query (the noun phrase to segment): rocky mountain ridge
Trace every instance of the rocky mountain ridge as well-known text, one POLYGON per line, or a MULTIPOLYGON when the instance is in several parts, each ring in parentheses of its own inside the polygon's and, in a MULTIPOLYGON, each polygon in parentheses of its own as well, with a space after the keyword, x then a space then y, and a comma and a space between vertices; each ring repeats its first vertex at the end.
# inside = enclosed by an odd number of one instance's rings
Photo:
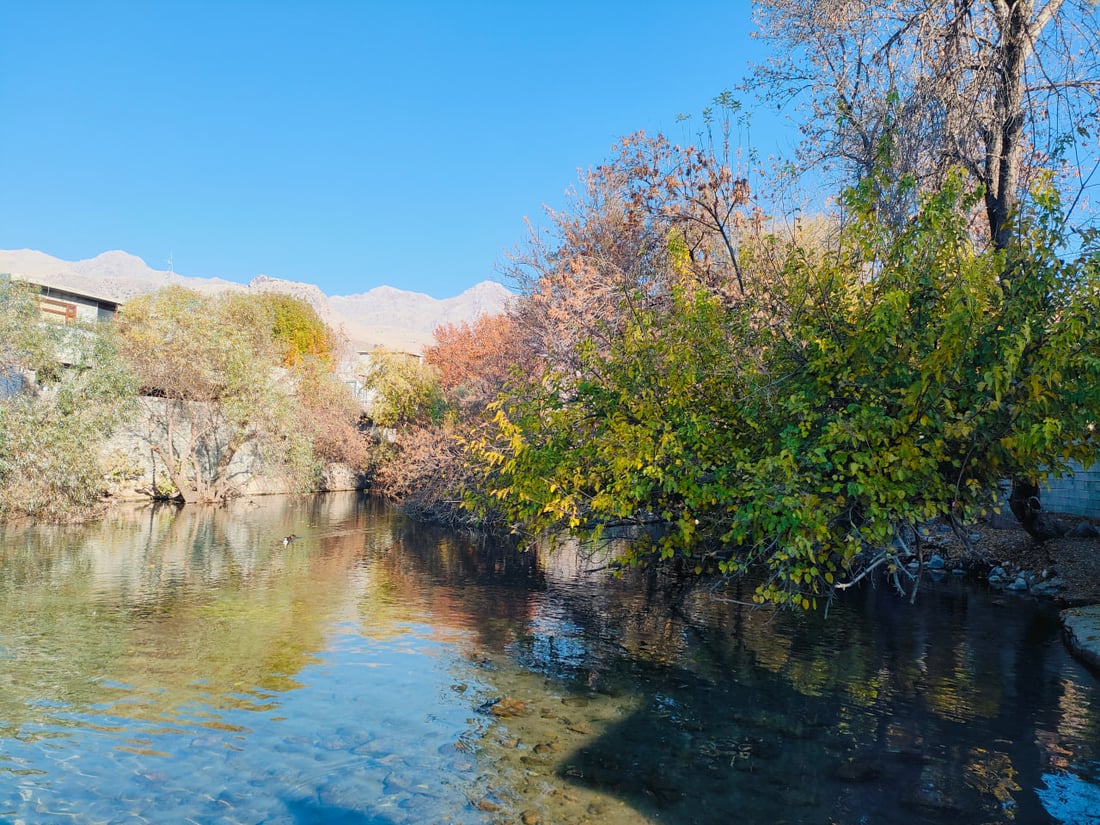
POLYGON ((0 273, 120 302, 172 285, 184 286, 204 294, 214 294, 224 291, 273 291, 293 295, 309 302, 327 323, 344 334, 354 348, 361 350, 380 348, 416 352, 432 341, 432 331, 441 324, 471 322, 482 314, 495 314, 503 311, 513 294, 502 285, 491 281, 482 282, 452 298, 437 299, 425 294, 384 286, 377 287, 360 294, 341 296, 328 296, 313 284, 258 275, 247 285, 216 278, 187 277, 171 271, 153 270, 141 258, 122 251, 108 251, 90 259, 72 262, 59 259, 42 252, 25 250, 0 250, 0 273))

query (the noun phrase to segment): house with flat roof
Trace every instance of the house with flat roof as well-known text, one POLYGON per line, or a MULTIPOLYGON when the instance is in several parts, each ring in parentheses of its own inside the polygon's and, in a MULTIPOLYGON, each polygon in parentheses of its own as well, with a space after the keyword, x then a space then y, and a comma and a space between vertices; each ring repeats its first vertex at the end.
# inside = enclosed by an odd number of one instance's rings
POLYGON ((114 320, 120 306, 120 302, 112 298, 67 286, 63 286, 41 277, 30 278, 15 276, 18 280, 36 287, 39 294, 37 299, 40 311, 44 320, 70 325, 81 323, 106 322, 114 320))

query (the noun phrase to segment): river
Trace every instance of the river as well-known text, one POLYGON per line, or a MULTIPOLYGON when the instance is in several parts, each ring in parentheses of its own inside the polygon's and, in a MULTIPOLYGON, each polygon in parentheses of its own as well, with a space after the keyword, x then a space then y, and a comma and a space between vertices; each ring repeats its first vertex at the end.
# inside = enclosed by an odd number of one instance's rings
POLYGON ((610 579, 596 559, 568 547, 543 556, 416 523, 359 495, 244 499, 224 508, 123 506, 93 525, 0 527, 0 823, 43 823, 527 823, 838 823, 1100 823, 1100 683, 1065 652, 1054 607, 1040 601, 991 593, 957 581, 927 582, 913 607, 882 586, 851 593, 824 616, 749 608, 738 587, 675 587, 637 575, 610 579))

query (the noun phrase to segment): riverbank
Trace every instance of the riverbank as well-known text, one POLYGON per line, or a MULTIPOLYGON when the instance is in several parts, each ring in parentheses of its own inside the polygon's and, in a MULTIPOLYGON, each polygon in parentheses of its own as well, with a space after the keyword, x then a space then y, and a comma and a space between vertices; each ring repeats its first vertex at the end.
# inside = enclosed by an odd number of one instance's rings
POLYGON ((941 555, 946 570, 962 569, 974 578, 983 578, 993 586, 1007 591, 1052 598, 1068 607, 1100 604, 1100 532, 1090 520, 1072 516, 1057 516, 1058 520, 1072 528, 1069 536, 1039 544, 1008 516, 1000 516, 989 521, 966 526, 966 543, 945 526, 932 528, 925 540, 926 560, 932 554, 941 555))

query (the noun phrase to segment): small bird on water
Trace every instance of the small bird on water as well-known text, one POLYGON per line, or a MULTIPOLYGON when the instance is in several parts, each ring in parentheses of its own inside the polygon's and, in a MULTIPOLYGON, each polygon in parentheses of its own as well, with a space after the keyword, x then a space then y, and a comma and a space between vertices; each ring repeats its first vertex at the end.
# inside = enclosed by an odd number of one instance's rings
POLYGON ((299 538, 296 534, 291 534, 282 539, 282 544, 285 546, 289 545, 291 542, 295 541, 299 538))

